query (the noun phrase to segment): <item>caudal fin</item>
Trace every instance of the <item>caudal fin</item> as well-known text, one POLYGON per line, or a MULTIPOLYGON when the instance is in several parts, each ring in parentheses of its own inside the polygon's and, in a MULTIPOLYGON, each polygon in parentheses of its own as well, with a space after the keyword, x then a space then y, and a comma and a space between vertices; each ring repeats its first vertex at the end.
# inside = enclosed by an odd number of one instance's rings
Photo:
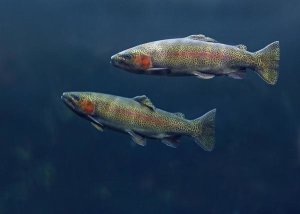
POLYGON ((215 121, 216 109, 213 109, 202 116, 194 120, 193 121, 194 124, 196 128, 196 132, 192 135, 196 143, 200 146, 206 151, 211 151, 214 149, 215 141, 215 121))
POLYGON ((256 60, 255 70, 263 80, 269 84, 274 85, 275 85, 278 79, 279 72, 278 70, 279 64, 280 52, 279 41, 275 41, 264 48, 254 53, 256 60))

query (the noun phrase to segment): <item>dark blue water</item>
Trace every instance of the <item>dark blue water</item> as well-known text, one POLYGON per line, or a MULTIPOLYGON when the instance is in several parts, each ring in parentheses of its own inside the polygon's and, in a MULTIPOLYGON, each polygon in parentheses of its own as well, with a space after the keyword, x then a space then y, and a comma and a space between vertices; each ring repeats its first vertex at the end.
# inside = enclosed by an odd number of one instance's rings
POLYGON ((51 0, 0 0, 0 188, 0 214, 9 214, 112 213, 148 214, 157 213, 169 214, 180 213, 300 213, 300 112, 299 108, 300 76, 299 70, 300 2, 296 0, 285 1, 263 0, 229 1, 213 0, 155 0, 149 1, 127 0, 89 0, 51 0), (200 80, 192 77, 178 78, 145 76, 128 73, 110 66, 110 56, 122 50, 141 43, 167 38, 182 37, 200 33, 205 34, 227 44, 246 44, 250 51, 255 51, 276 40, 280 40, 281 48, 280 75, 277 86, 269 86, 255 74, 250 72, 244 81, 221 77, 210 80, 200 80), (146 94, 157 107, 173 112, 182 112, 190 119, 198 117, 213 108, 217 108, 216 149, 210 153, 204 151, 188 138, 184 138, 178 149, 169 148, 157 141, 149 141, 146 147, 133 146, 129 136, 111 131, 99 132, 88 123, 68 110, 60 100, 60 94, 65 91, 95 91, 129 97, 146 94))

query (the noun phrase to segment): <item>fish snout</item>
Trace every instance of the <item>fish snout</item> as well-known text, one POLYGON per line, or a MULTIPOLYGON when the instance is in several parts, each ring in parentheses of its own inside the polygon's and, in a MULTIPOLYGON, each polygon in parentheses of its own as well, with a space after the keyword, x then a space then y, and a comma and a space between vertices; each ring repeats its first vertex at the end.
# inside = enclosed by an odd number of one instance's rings
POLYGON ((110 62, 112 65, 116 65, 117 59, 118 57, 116 53, 115 55, 111 56, 111 58, 110 62))
POLYGON ((61 96, 61 98, 64 102, 66 100, 68 96, 67 92, 64 92, 61 96))
POLYGON ((127 53, 121 52, 116 54, 111 57, 111 64, 117 67, 125 69, 132 69, 134 66, 134 57, 131 53, 127 53))
POLYGON ((76 108, 77 104, 77 103, 80 99, 81 98, 77 95, 70 92, 64 92, 61 96, 62 101, 70 108, 74 110, 76 108))
POLYGON ((61 100, 65 103, 67 104, 67 103, 69 99, 68 93, 64 92, 61 96, 61 100))
POLYGON ((112 56, 111 59, 110 63, 113 65, 118 67, 122 65, 122 63, 123 65, 125 61, 123 57, 119 54, 116 54, 112 56))

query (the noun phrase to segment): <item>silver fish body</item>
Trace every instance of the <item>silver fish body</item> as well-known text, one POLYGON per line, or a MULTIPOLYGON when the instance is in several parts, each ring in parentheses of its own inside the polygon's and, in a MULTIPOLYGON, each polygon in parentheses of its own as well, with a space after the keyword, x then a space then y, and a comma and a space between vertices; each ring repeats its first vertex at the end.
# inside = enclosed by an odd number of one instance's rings
POLYGON ((254 53, 247 51, 246 45, 238 45, 234 46, 220 43, 213 39, 200 34, 201 35, 193 35, 183 38, 161 40, 147 43, 130 48, 112 56, 111 61, 115 66, 135 73, 144 74, 149 74, 175 76, 195 76, 204 79, 209 79, 218 76, 227 76, 238 79, 242 78, 247 69, 251 69, 255 71, 269 84, 275 84, 278 78, 279 42, 275 42, 263 49, 254 53))
POLYGON ((198 144, 204 149, 208 151, 212 150, 214 146, 214 127, 215 109, 209 112, 201 117, 194 120, 187 120, 182 113, 172 113, 156 108, 149 99, 145 95, 132 98, 127 98, 100 93, 82 92, 67 92, 62 95, 62 99, 68 107, 80 116, 88 120, 99 130, 103 130, 104 128, 108 128, 127 133, 131 136, 134 142, 140 145, 146 145, 146 138, 151 138, 158 139, 167 145, 173 147, 178 147, 180 136, 192 136, 198 144))

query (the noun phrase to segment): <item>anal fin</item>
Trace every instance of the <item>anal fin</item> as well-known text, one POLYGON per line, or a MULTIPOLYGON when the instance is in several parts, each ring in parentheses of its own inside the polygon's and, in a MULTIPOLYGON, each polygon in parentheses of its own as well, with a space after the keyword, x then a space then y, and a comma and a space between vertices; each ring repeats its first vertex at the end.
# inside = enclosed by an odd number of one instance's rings
POLYGON ((162 143, 163 143, 168 146, 173 148, 177 148, 178 147, 180 142, 179 140, 180 136, 175 136, 177 137, 167 137, 162 139, 162 143))
POLYGON ((227 74, 227 76, 228 76, 234 79, 244 79, 245 75, 246 69, 243 68, 243 69, 238 70, 227 74))

